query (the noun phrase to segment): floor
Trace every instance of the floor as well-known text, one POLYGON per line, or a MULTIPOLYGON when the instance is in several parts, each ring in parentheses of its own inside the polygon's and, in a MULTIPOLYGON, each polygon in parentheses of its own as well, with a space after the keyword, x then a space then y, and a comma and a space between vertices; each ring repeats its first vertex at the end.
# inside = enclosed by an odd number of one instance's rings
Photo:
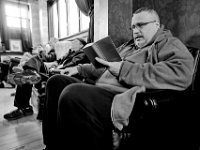
POLYGON ((0 88, 0 150, 42 150, 44 147, 42 140, 41 121, 40 121, 36 119, 37 114, 37 110, 38 109, 34 108, 34 115, 26 117, 16 120, 12 121, 8 121, 3 118, 3 115, 8 112, 16 108, 13 106, 14 96, 10 95, 15 92, 15 88, 13 88, 10 86, 6 84, 6 88, 0 88))

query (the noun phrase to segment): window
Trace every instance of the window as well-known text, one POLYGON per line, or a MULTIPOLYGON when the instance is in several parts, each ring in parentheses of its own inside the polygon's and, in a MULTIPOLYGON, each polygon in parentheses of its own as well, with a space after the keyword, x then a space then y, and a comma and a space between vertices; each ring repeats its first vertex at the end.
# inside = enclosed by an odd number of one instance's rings
POLYGON ((28 4, 23 4, 19 3, 21 4, 15 3, 16 2, 10 3, 9 2, 5 4, 5 8, 6 22, 7 26, 13 28, 28 28, 29 22, 29 16, 28 12, 29 8, 28 4))
POLYGON ((58 14, 57 5, 54 4, 53 7, 53 23, 54 31, 53 29, 55 37, 58 37, 58 14))
POLYGON ((79 20, 80 22, 79 17, 79 13, 78 9, 74 0, 72 1, 73 0, 69 0, 68 3, 68 23, 69 35, 74 34, 79 32, 79 20))
POLYGON ((65 0, 60 0, 58 4, 59 4, 59 13, 60 11, 59 15, 60 13, 59 18, 60 21, 59 26, 59 30, 60 28, 59 32, 60 38, 62 38, 66 36, 67 34, 68 36, 67 23, 67 10, 65 0))
POLYGON ((54 23, 50 24, 50 29, 51 27, 54 35, 52 36, 59 38, 63 38, 80 32, 88 29, 89 27, 89 17, 84 15, 78 8, 76 4, 75 0, 59 0, 53 3, 51 11, 52 9, 53 13, 52 11, 53 16, 52 18, 53 22, 54 23))

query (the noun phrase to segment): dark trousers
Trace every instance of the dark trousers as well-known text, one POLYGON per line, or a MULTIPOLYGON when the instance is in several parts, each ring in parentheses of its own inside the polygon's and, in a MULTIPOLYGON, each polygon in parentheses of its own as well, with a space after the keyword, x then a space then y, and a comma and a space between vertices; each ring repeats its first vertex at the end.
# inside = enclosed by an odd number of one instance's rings
MULTIPOLYGON (((17 85, 15 97, 14 102, 14 106, 18 108, 25 108, 30 106, 30 99, 32 95, 32 91, 33 85, 31 84, 23 84, 21 85, 17 85)), ((45 93, 45 91, 42 86, 44 85, 42 85, 43 83, 41 82, 46 82, 48 78, 43 79, 43 77, 40 83, 35 84, 35 88, 38 90, 38 94, 41 95, 44 93, 45 93)))
POLYGON ((0 63, 0 83, 3 81, 7 81, 7 77, 9 70, 9 64, 4 63, 0 63))
POLYGON ((63 147, 69 149, 71 149, 103 150, 111 149, 112 143, 112 131, 113 127, 111 119, 111 106, 113 98, 115 94, 108 91, 104 89, 89 84, 83 83, 79 80, 75 78, 62 75, 55 75, 50 78, 47 83, 46 90, 46 101, 42 126, 43 132, 43 136, 44 144, 53 148, 54 145, 63 147))
POLYGON ((30 106, 30 103, 29 102, 31 97, 32 91, 32 89, 33 85, 29 84, 24 84, 22 85, 18 85, 16 89, 16 93, 14 101, 14 106, 18 107, 19 108, 25 108, 30 106))

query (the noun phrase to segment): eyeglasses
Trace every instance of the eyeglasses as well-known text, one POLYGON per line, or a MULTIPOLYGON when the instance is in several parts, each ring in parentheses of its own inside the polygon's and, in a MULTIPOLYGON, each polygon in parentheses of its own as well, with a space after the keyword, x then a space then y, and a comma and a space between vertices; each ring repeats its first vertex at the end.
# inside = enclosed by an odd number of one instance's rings
POLYGON ((154 21, 144 22, 138 23, 134 25, 133 24, 131 28, 130 26, 130 30, 133 30, 137 28, 139 30, 143 28, 145 26, 151 23, 157 22, 154 20, 154 21))

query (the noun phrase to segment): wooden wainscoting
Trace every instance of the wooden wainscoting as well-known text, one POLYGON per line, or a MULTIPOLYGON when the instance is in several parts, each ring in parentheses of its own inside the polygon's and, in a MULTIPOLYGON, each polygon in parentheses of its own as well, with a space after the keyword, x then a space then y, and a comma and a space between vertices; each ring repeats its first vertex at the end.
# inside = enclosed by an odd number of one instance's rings
POLYGON ((15 92, 15 88, 7 87, 9 88, 0 88, 0 150, 42 150, 44 147, 42 140, 42 137, 41 122, 36 119, 37 114, 37 110, 34 109, 34 115, 26 117, 12 121, 8 121, 3 118, 3 115, 8 112, 16 108, 13 105, 14 100, 14 96, 10 95, 15 92))

